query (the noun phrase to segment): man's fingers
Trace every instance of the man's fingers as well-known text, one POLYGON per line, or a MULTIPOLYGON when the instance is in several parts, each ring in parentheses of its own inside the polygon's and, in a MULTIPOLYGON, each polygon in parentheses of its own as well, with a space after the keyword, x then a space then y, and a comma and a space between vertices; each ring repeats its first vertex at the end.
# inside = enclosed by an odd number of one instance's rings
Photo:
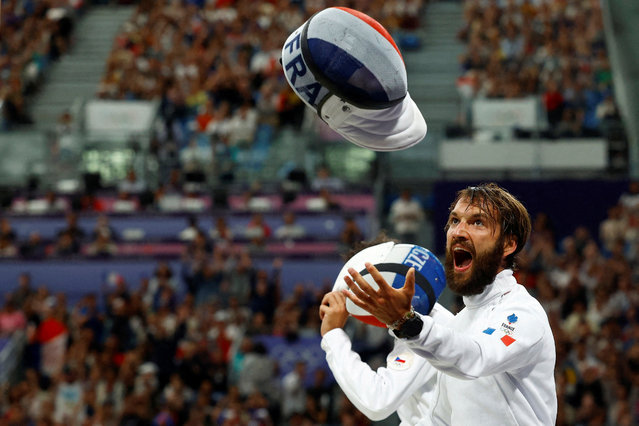
POLYGON ((353 268, 349 268, 348 272, 356 283, 359 288, 363 292, 369 297, 377 297, 377 291, 371 287, 369 283, 361 275, 360 273, 353 268))
POLYGON ((350 290, 342 290, 342 294, 347 298, 351 300, 355 305, 365 310, 370 311, 372 306, 372 298, 362 291, 358 285, 349 277, 345 275, 344 279, 350 290))
POLYGON ((405 282, 402 291, 407 291, 411 294, 411 299, 415 292, 415 268, 411 267, 408 272, 407 271, 405 282))
POLYGON ((384 293, 393 288, 385 281, 385 280, 381 274, 373 264, 366 261, 365 266, 367 270, 371 275, 371 276, 377 284, 380 292, 384 293))
MULTIPOLYGON (((352 278, 348 276, 344 276, 344 280, 349 288, 351 293, 355 295, 361 301, 368 301, 371 297, 362 289, 360 284, 354 282, 352 278)), ((348 293, 344 293, 347 297, 348 297, 348 293)))
POLYGON ((331 292, 333 302, 332 303, 337 307, 343 307, 345 308, 346 299, 344 295, 340 292, 331 292))
POLYGON ((328 299, 329 299, 328 295, 332 293, 326 293, 322 299, 322 305, 328 305, 328 299))
POLYGON ((345 297, 349 299, 357 306, 361 308, 366 310, 370 309, 370 305, 364 302, 349 290, 342 290, 341 292, 345 297))
POLYGON ((320 320, 323 320, 325 315, 330 308, 327 305, 323 304, 322 304, 319 309, 319 314, 320 320))
POLYGON ((320 319, 323 319, 323 317, 329 310, 334 309, 346 309, 345 306, 346 297, 340 292, 333 291, 328 293, 323 296, 320 307, 319 311, 320 319))

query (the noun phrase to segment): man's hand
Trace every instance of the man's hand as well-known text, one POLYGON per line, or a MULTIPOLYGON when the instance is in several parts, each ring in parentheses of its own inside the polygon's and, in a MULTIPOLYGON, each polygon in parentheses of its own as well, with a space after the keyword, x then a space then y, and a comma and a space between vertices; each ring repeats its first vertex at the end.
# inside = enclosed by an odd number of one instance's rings
POLYGON ((319 316, 322 321, 321 328, 321 335, 324 336, 327 332, 336 328, 342 328, 345 324, 349 315, 346 306, 346 299, 344 295, 339 292, 331 292, 324 295, 319 311, 319 316))
POLYGON ((406 276, 405 282, 403 287, 399 289, 395 289, 387 283, 377 269, 371 263, 365 263, 366 268, 379 287, 377 291, 373 289, 359 273, 351 267, 348 271, 351 277, 345 276, 345 281, 351 291, 342 290, 342 293, 347 297, 356 305, 365 310, 385 324, 389 325, 399 320, 407 313, 411 310, 412 301, 415 291, 415 272, 414 268, 410 268, 406 276))

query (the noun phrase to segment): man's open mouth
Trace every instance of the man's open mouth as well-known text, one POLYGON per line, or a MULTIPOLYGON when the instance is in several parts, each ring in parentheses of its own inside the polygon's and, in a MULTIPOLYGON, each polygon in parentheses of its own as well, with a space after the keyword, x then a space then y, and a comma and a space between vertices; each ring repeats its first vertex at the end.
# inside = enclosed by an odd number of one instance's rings
POLYGON ((473 257, 472 253, 468 250, 461 247, 454 247, 453 250, 453 255, 455 271, 459 272, 463 272, 469 269, 472 265, 473 257))

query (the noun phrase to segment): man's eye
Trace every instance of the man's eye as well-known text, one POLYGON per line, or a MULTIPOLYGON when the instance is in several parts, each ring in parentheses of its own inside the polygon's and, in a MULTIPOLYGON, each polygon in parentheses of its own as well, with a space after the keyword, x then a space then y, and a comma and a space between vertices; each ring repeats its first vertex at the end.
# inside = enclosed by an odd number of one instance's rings
POLYGON ((483 221, 480 219, 478 219, 474 221, 474 225, 478 226, 482 226, 483 225, 483 221))
POLYGON ((451 224, 455 224, 459 223, 459 219, 455 218, 451 218, 450 221, 451 224))

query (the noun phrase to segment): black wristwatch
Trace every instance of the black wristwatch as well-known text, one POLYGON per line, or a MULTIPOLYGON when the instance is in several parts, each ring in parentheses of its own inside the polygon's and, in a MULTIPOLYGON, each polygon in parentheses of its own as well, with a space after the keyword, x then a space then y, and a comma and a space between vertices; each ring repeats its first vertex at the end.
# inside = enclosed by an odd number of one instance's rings
POLYGON ((397 328, 392 330, 396 337, 401 338, 411 338, 419 335, 423 327, 423 321, 419 315, 415 314, 410 318, 405 321, 397 328))

